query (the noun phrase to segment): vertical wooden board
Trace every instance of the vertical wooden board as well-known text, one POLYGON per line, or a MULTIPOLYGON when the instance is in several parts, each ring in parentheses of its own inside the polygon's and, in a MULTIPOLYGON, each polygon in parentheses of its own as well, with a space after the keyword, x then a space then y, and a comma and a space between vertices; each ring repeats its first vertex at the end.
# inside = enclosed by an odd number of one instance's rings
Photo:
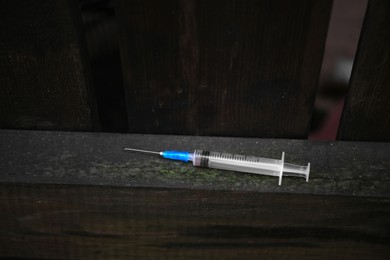
POLYGON ((390 141, 390 87, 390 65, 389 61, 390 57, 390 1, 373 0, 369 2, 353 70, 351 77, 349 93, 346 101, 338 135, 338 139, 343 140, 382 141, 390 141))
POLYGON ((246 136, 304 138, 307 134, 316 86, 321 63, 331 4, 331 0, 319 1, 286 1, 282 0, 252 1, 210 1, 198 0, 186 1, 182 0, 160 1, 132 1, 118 0, 116 5, 120 30, 120 44, 124 78, 127 97, 130 132, 153 133, 246 136))
POLYGON ((79 19, 76 12, 76 2, 71 0, 52 1, 42 0, 38 1, 2 1, 0 11, 1 22, 0 29, 0 128, 14 128, 68 130, 92 130, 97 126, 94 103, 91 97, 91 85, 88 75, 88 68, 82 48, 79 19))

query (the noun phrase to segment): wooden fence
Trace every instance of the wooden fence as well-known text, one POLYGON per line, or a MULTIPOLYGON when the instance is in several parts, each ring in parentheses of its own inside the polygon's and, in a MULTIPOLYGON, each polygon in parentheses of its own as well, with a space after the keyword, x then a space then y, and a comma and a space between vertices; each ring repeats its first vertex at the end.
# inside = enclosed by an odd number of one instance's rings
POLYGON ((263 1, 143 0, 89 1, 99 10, 101 2, 111 7, 102 14, 110 21, 106 27, 97 26, 100 16, 81 16, 88 11, 84 1, 66 0, 0 1, 0 86, 0 197, 0 256, 15 258, 218 258, 344 258, 386 259, 390 254, 390 183, 389 174, 390 108, 390 2, 385 0, 369 0, 339 130, 338 142, 315 142, 307 140, 332 5, 332 0, 267 0, 263 1), (283 186, 278 186, 275 178, 215 170, 195 169, 190 165, 168 162, 155 157, 125 153, 122 148, 126 145, 154 150, 163 148, 186 149, 204 148, 276 158, 285 150, 287 162, 312 163, 310 182, 286 177, 283 186), (113 126, 126 134, 103 133, 113 126), (101 33, 89 34, 85 26, 96 27, 101 33), (94 48, 95 36, 105 46, 94 48))

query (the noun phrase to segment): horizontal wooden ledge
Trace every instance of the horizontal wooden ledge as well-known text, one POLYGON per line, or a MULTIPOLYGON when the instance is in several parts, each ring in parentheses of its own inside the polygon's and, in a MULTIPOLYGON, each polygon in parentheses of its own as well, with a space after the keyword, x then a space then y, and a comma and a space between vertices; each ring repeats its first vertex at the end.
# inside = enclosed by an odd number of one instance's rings
POLYGON ((137 258, 144 257, 153 258, 219 258, 223 259, 238 258, 277 258, 310 259, 316 256, 322 259, 387 259, 390 252, 390 236, 388 228, 390 224, 390 202, 388 198, 269 193, 198 190, 190 190, 93 186, 13 183, 14 184, 0 184, 0 206, 1 210, 0 233, 0 255, 6 257, 43 259, 48 258, 137 258))
POLYGON ((117 186, 228 190, 267 192, 300 193, 364 196, 390 196, 390 147, 389 143, 347 142, 320 142, 299 140, 186 136, 94 133, 9 130, 0 130, 0 182, 23 183, 99 185, 117 186), (301 164, 311 163, 310 179, 307 184, 303 178, 285 177, 281 186, 277 186, 277 178, 272 177, 209 169, 195 168, 190 164, 166 160, 158 156, 126 152, 123 147, 131 147, 158 151, 170 149, 187 150, 201 149, 245 154, 273 158, 280 158, 282 152, 286 152, 286 162, 301 164))

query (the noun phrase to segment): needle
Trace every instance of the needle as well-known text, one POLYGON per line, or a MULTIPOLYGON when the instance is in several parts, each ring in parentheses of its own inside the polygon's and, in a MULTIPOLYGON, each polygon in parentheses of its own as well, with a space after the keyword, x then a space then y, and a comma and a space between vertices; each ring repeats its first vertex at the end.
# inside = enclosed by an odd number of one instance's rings
POLYGON ((162 155, 162 152, 158 152, 154 151, 144 150, 129 148, 124 148, 124 150, 131 151, 141 152, 146 153, 157 154, 162 155))

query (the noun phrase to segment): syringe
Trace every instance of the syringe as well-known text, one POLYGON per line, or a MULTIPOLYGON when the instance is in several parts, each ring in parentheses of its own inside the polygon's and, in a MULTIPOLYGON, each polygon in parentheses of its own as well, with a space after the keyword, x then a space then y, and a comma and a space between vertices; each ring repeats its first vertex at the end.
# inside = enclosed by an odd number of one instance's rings
POLYGON ((302 166, 286 163, 284 161, 284 152, 282 152, 282 156, 280 160, 276 159, 271 159, 253 156, 208 151, 200 150, 195 150, 194 153, 181 151, 163 151, 159 152, 129 148, 124 148, 124 150, 154 154, 158 154, 165 158, 185 162, 192 161, 193 165, 201 167, 228 170, 266 175, 279 177, 279 185, 281 185, 283 175, 287 176, 304 177, 308 182, 310 169, 310 163, 306 166, 302 166))

